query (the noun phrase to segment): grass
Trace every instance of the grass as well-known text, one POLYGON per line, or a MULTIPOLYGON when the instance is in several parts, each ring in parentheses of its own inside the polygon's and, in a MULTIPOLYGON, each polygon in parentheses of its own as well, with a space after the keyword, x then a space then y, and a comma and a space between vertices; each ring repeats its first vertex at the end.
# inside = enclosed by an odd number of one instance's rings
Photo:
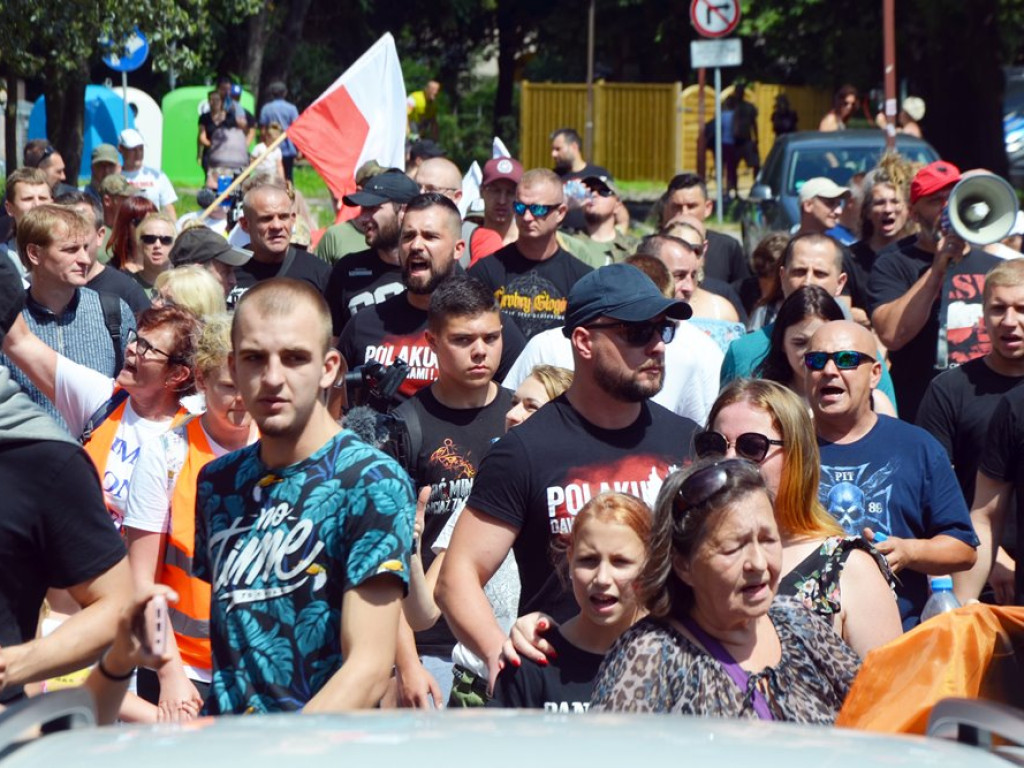
MULTIPOLYGON (((295 168, 294 177, 295 186, 306 199, 315 223, 318 227, 326 227, 333 223, 335 217, 332 205, 330 192, 323 180, 313 168, 307 165, 300 165, 295 168)), ((199 188, 182 185, 174 185, 179 198, 175 206, 178 215, 200 210, 196 197, 199 188)))

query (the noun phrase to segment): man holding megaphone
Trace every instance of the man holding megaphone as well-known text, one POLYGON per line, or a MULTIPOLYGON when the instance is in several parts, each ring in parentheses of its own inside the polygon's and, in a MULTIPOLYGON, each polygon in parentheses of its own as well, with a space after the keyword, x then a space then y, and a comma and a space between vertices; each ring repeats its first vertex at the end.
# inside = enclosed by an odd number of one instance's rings
MULTIPOLYGON (((987 350, 980 335, 984 276, 999 260, 964 240, 965 235, 976 241, 983 238, 977 227, 962 226, 964 218, 977 222, 985 220, 982 209, 955 205, 954 210, 964 210, 965 216, 957 218, 956 232, 949 226, 958 214, 945 212, 952 191, 962 179, 958 167, 941 159, 924 167, 912 179, 910 194, 910 216, 919 226, 919 233, 899 241, 881 252, 868 281, 869 310, 875 331, 890 351, 891 369, 901 417, 914 422, 917 408, 931 379, 942 369, 984 354, 987 350)), ((987 200, 991 209, 997 206, 996 200, 987 200)))

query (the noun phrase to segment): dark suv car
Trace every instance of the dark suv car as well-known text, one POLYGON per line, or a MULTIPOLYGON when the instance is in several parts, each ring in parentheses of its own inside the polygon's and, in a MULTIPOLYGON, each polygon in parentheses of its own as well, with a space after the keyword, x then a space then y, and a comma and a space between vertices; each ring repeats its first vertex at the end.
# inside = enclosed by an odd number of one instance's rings
MULTIPOLYGON (((741 221, 744 247, 748 255, 766 233, 776 230, 789 231, 799 222, 799 190, 804 181, 822 175, 845 187, 853 175, 871 170, 885 151, 885 136, 882 131, 873 129, 830 132, 810 131, 787 134, 778 137, 769 153, 741 210, 741 221)), ((938 159, 938 154, 927 142, 915 137, 898 135, 897 150, 911 161, 926 164, 938 159)))

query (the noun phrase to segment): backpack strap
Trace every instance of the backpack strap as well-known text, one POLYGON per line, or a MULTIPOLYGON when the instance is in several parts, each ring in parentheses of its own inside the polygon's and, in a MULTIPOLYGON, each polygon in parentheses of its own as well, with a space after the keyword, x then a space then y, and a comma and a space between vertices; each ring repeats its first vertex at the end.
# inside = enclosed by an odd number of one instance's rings
POLYGON ((423 443, 423 437, 422 426, 418 411, 414 408, 408 408, 401 413, 401 418, 405 425, 408 437, 408 446, 407 471, 415 483, 417 477, 419 453, 423 443))
POLYGON ((118 374, 123 367, 124 355, 121 334, 121 323, 122 317, 120 303, 120 296, 102 291, 98 293, 104 318, 104 322, 113 344, 115 361, 114 376, 118 374))
POLYGON ((91 438, 94 431, 130 396, 126 389, 121 388, 116 390, 111 397, 92 414, 87 421, 79 440, 82 445, 85 445, 91 438))

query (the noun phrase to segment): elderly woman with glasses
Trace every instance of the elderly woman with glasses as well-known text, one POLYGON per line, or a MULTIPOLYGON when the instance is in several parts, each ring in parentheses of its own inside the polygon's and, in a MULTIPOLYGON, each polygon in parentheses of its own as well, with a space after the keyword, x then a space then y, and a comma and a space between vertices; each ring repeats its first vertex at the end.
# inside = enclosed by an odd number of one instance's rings
POLYGON ((780 594, 799 597, 807 607, 831 622, 836 633, 860 655, 899 636, 902 629, 891 581, 892 577, 885 559, 859 536, 847 536, 818 500, 820 461, 816 438, 805 401, 777 382, 758 379, 738 379, 723 389, 709 414, 708 429, 694 436, 694 450, 699 458, 739 456, 757 464, 774 501, 774 510, 782 544, 780 594))
POLYGON ((96 467, 104 489, 105 501, 116 525, 121 525, 136 460, 142 446, 188 416, 180 401, 182 397, 193 393, 195 380, 193 359, 201 322, 191 313, 177 306, 148 309, 139 316, 137 329, 128 335, 123 368, 115 380, 65 358, 34 335, 20 316, 2 344, 4 352, 55 405, 74 436, 79 437, 96 467))
POLYGON ((647 711, 826 724, 833 723, 860 664, 857 655, 831 631, 830 625, 793 598, 777 596, 783 564, 783 545, 773 512, 771 495, 756 465, 744 459, 701 461, 667 478, 657 501, 649 558, 637 584, 638 596, 650 614, 622 635, 604 661, 591 702, 592 709, 611 711, 647 711))

